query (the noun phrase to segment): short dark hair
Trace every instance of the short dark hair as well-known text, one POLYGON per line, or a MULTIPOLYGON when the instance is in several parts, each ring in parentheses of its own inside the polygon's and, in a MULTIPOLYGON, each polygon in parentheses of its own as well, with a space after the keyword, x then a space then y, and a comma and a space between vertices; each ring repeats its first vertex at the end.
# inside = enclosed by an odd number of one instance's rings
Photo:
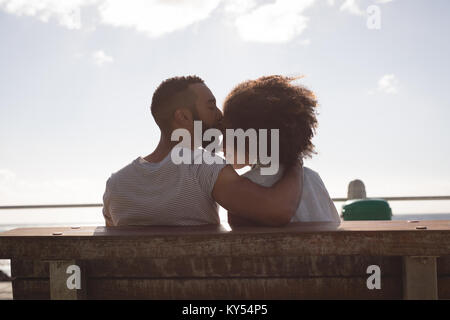
MULTIPOLYGON (((291 165, 300 159, 315 154, 314 145, 311 140, 317 127, 316 108, 318 104, 314 93, 303 86, 292 84, 292 81, 299 78, 288 77, 277 75, 260 77, 259 79, 246 81, 236 86, 228 95, 224 103, 224 122, 231 125, 233 129, 241 128, 245 130, 250 128, 259 129, 279 129, 280 140, 279 148, 280 164, 291 165)), ((270 144, 267 149, 270 150, 270 144)))
POLYGON ((165 80, 158 86, 153 95, 150 109, 155 121, 162 131, 167 131, 169 128, 170 122, 173 118, 173 115, 177 108, 181 106, 189 108, 193 108, 192 111, 195 112, 195 102, 192 106, 190 92, 186 89, 192 84, 200 83, 204 84, 204 81, 199 77, 195 75, 191 75, 189 76, 173 77, 165 80), (184 105, 180 105, 180 103, 187 103, 184 105))

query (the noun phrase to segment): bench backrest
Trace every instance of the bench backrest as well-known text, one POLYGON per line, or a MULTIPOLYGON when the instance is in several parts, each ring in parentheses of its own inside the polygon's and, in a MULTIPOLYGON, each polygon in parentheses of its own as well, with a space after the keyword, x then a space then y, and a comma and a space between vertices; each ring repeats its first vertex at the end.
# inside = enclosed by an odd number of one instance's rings
POLYGON ((73 299, 85 298, 94 299, 355 299, 450 298, 450 221, 422 221, 418 223, 403 221, 344 222, 340 225, 329 223, 296 223, 283 228, 263 228, 243 227, 232 230, 222 227, 125 227, 39 228, 17 229, 0 234, 0 258, 11 259, 14 299, 42 298, 73 299), (79 267, 81 290, 67 288, 67 280, 72 274, 74 265, 79 267), (381 289, 374 288, 377 271, 370 266, 380 267, 381 289))

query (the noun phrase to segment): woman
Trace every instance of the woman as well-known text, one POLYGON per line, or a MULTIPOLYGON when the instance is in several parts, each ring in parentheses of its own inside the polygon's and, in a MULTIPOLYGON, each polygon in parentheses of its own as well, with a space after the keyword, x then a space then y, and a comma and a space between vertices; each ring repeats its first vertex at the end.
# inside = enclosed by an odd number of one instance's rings
MULTIPOLYGON (((280 164, 278 172, 273 175, 262 175, 260 171, 261 166, 258 162, 250 163, 247 147, 245 158, 246 162, 242 165, 235 164, 235 168, 241 168, 247 165, 252 165, 252 169, 243 175, 250 180, 264 186, 271 186, 282 177, 284 170, 294 163, 312 155, 315 151, 311 140, 314 135, 317 124, 316 113, 317 101, 315 95, 309 90, 302 86, 291 83, 295 78, 280 76, 267 76, 254 80, 245 81, 234 88, 226 98, 223 109, 224 113, 223 124, 226 129, 241 129, 246 130, 252 128, 259 132, 259 129, 279 129, 279 160, 280 164)), ((305 167, 304 166, 303 175, 303 191, 299 206, 291 222, 321 221, 340 222, 339 216, 326 188, 317 172, 305 167)), ((228 214, 229 223, 233 225, 241 224, 252 224, 252 221, 243 221, 230 212, 228 214)), ((269 144, 268 150, 272 150, 269 144)))

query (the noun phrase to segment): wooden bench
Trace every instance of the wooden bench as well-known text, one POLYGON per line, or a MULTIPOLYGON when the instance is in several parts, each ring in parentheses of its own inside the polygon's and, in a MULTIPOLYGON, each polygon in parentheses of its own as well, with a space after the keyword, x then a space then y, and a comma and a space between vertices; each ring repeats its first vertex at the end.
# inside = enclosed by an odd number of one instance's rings
POLYGON ((223 227, 84 227, 76 229, 68 227, 14 229, 0 234, 0 259, 11 259, 14 299, 252 299, 450 299, 450 221, 422 221, 418 224, 402 221, 343 222, 340 226, 332 223, 295 223, 283 228, 240 227, 233 230, 223 227), (368 289, 367 283, 372 274, 366 269, 373 265, 380 267, 381 289, 368 289), (67 281, 74 269, 67 270, 73 264, 80 268, 81 290, 67 288, 67 281))

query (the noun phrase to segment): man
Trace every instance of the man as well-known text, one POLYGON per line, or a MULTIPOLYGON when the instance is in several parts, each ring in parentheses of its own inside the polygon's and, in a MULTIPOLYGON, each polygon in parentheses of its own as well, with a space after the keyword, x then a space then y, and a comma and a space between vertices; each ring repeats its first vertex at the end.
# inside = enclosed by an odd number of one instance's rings
POLYGON ((189 225, 220 224, 217 203, 229 211, 237 213, 243 218, 268 226, 281 226, 289 222, 296 210, 301 196, 302 187, 298 182, 302 174, 302 168, 298 166, 291 167, 279 182, 269 188, 258 185, 238 175, 231 166, 223 163, 175 164, 171 158, 171 153, 178 142, 171 140, 172 132, 177 129, 186 129, 194 137, 194 120, 201 120, 204 128, 218 128, 222 117, 221 111, 217 108, 215 98, 202 79, 196 76, 170 78, 161 83, 153 95, 151 107, 152 114, 161 131, 159 144, 153 152, 144 158, 139 157, 130 164, 111 176, 108 181, 103 199, 104 203, 103 212, 107 226, 130 225, 189 225))

